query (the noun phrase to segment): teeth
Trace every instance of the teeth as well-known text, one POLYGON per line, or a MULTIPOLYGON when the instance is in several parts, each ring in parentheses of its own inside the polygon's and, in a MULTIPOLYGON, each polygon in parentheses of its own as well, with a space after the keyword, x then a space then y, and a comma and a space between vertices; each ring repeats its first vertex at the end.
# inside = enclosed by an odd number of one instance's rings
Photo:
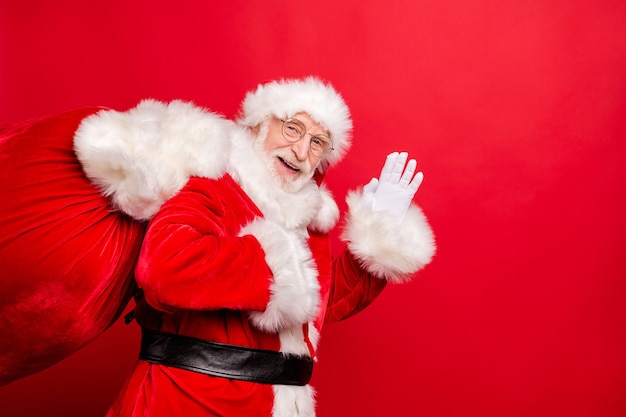
POLYGON ((289 163, 283 159, 281 157, 281 161, 290 168, 294 170, 299 170, 299 168, 298 167, 293 165, 289 163))

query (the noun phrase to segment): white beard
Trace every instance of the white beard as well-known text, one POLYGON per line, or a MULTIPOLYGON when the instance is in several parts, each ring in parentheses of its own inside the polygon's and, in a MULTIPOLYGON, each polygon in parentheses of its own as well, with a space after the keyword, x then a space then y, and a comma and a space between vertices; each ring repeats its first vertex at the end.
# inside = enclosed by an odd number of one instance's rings
POLYGON ((314 174, 315 170, 308 159, 304 161, 293 161, 292 151, 285 148, 277 149, 268 154, 265 150, 263 146, 266 141, 269 123, 263 122, 257 136, 254 140, 254 148, 258 155, 265 164, 276 184, 284 191, 290 193, 297 193, 310 181, 314 174), (291 178, 279 175, 276 171, 275 160, 279 157, 286 161, 291 165, 298 168, 300 170, 295 178, 291 178))
POLYGON ((242 129, 236 134, 232 136, 232 147, 229 157, 229 172, 242 188, 250 197, 263 213, 264 217, 278 222, 291 229, 298 229, 306 233, 306 229, 320 212, 324 204, 328 204, 318 186, 311 178, 312 174, 298 178, 297 185, 294 181, 284 185, 277 174, 273 174, 266 153, 257 151, 256 139, 252 136, 250 131, 242 129))

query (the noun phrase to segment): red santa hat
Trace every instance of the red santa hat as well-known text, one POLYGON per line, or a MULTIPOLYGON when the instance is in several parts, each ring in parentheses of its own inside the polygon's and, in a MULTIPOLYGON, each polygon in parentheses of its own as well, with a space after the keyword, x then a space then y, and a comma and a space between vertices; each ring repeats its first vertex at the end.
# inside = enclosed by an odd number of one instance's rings
POLYGON ((259 85, 256 90, 248 93, 242 103, 241 112, 238 122, 242 125, 252 127, 256 126, 269 116, 274 116, 280 118, 288 118, 300 112, 306 113, 326 130, 328 131, 333 142, 333 150, 326 158, 326 163, 332 165, 341 159, 350 147, 351 139, 352 122, 349 110, 341 95, 329 84, 322 81, 318 77, 311 76, 303 79, 284 79, 259 85))

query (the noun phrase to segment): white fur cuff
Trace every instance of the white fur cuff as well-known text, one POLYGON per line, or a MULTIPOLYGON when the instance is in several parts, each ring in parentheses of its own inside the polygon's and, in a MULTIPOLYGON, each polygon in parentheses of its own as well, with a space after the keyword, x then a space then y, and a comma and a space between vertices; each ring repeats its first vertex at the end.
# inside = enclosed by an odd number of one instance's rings
POLYGON ((267 331, 274 331, 312 321, 319 311, 320 289, 317 279, 318 274, 310 251, 302 235, 293 230, 286 229, 276 223, 260 218, 245 226, 238 235, 252 235, 259 241, 265 253, 265 259, 273 274, 273 281, 270 286, 270 300, 265 311, 250 313, 251 322, 260 329, 267 331))
POLYGON ((342 240, 346 241, 350 251, 361 263, 364 268, 376 276, 395 282, 406 281, 413 274, 430 262, 435 252, 435 245, 434 236, 425 216, 417 206, 412 204, 403 220, 400 224, 393 216, 383 211, 374 211, 364 199, 362 194, 353 191, 348 194, 347 201, 349 210, 345 228, 342 234, 342 240))

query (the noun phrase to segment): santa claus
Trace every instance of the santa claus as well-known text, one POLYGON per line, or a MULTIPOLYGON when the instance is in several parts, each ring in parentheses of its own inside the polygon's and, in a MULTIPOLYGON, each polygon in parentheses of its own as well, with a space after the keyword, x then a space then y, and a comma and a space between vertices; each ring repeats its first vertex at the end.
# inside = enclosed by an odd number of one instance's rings
MULTIPOLYGON (((308 385, 316 358, 315 354, 322 325, 352 316, 370 304, 389 282, 404 282, 431 261, 435 248, 433 234, 421 210, 411 201, 424 178, 405 152, 388 154, 380 175, 361 188, 348 193, 346 219, 341 236, 346 248, 336 256, 331 255, 329 233, 338 223, 339 208, 323 183, 323 176, 349 149, 352 124, 347 106, 333 87, 315 77, 269 82, 248 93, 242 105, 240 117, 234 122, 189 103, 145 101, 125 113, 106 109, 73 115, 76 184, 80 172, 96 213, 116 217, 106 222, 111 230, 98 230, 101 247, 84 247, 80 253, 67 253, 73 237, 63 228, 44 244, 45 259, 34 269, 24 267, 27 242, 0 253, 2 264, 29 281, 48 260, 55 259, 63 295, 72 293, 84 274, 90 274, 101 289, 117 283, 116 308, 99 324, 96 333, 114 320, 134 284, 128 274, 133 270, 137 287, 135 316, 142 329, 141 355, 125 386, 110 409, 108 416, 315 416, 313 389, 308 385), (93 271, 76 270, 85 256, 93 271), (66 257, 58 260, 56 251, 66 253, 66 257)), ((95 222, 83 210, 74 216, 58 201, 60 222, 85 224, 90 229, 95 222)), ((46 302, 41 297, 22 304, 11 302, 11 309, 22 322, 24 306, 46 302)), ((35 207, 44 194, 19 203, 19 207, 35 207)), ((73 185, 55 178, 55 186, 74 194, 73 185)), ((36 228, 29 213, 29 225, 20 225, 27 234, 36 228)), ((93 296, 72 309, 92 307, 93 296)), ((88 199, 78 194, 67 201, 88 199)), ((25 358, 14 357, 11 367, 25 358)), ((77 329, 90 324, 76 323, 77 329)), ((55 282, 49 274, 44 280, 55 282)))

